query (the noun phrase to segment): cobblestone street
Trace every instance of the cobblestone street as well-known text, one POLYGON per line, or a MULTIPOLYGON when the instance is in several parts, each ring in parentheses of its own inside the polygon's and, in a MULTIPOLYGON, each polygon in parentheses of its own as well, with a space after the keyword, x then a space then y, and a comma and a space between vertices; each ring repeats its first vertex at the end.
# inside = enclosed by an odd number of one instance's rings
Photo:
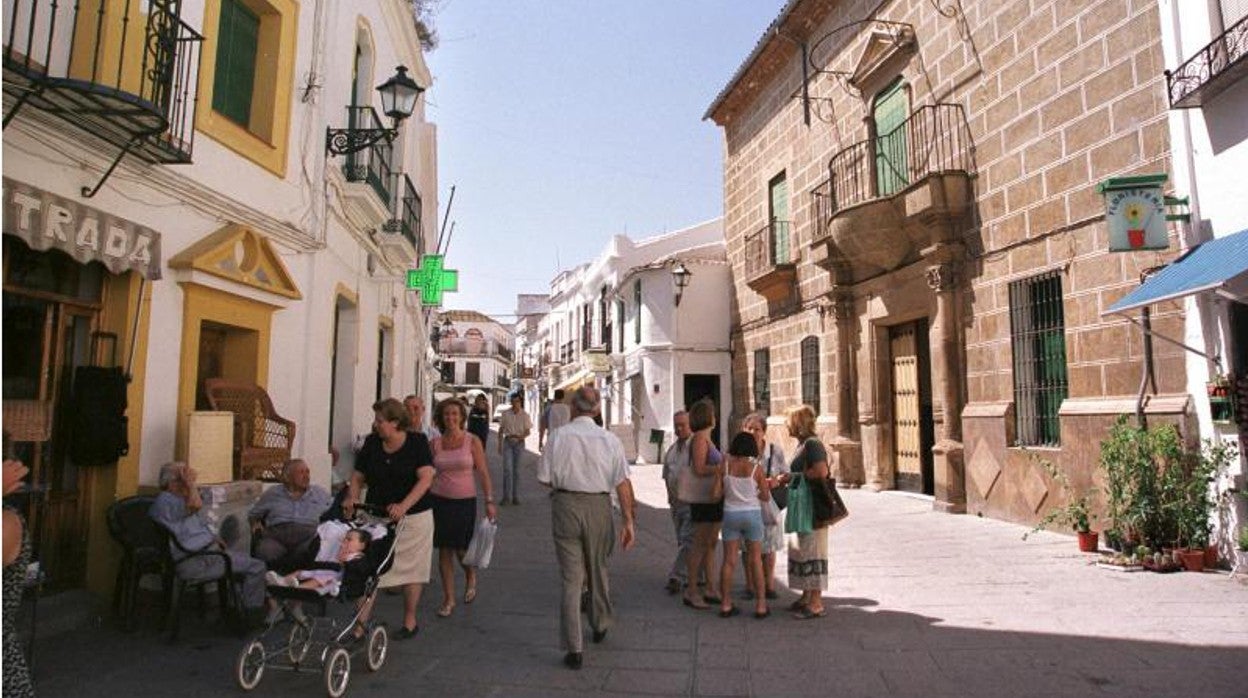
MULTIPOLYGON (((558 578, 549 530, 549 502, 534 477, 535 453, 525 461, 521 506, 503 507, 494 564, 482 574, 479 599, 469 607, 460 603, 448 620, 433 615, 441 593, 435 581, 424 593, 417 639, 394 643, 384 669, 371 675, 356 661, 348 692, 372 696, 745 695, 1244 696, 1243 659, 1248 651, 1248 583, 1221 573, 1159 575, 1114 573, 1092 567, 1070 537, 1042 532, 1022 542, 1023 527, 989 519, 932 513, 929 501, 892 494, 845 491, 852 516, 832 534, 833 580, 827 619, 798 623, 779 611, 795 597, 783 592, 771 618, 760 622, 747 614, 727 620, 683 607, 662 589, 673 541, 657 465, 635 466, 634 479, 639 497, 639 542, 632 551, 614 556, 611 582, 620 620, 602 645, 586 644, 585 668, 577 673, 563 668, 557 637, 558 578)), ((148 625, 133 634, 121 634, 110 624, 39 640, 35 670, 41 696, 179 695, 185 698, 236 693, 232 667, 244 641, 216 624, 198 625, 190 608, 181 638, 170 646, 148 625)), ((269 670, 254 693, 258 696, 317 695, 324 691, 320 671, 294 674, 269 670)), ((394 626, 400 609, 397 597, 382 596, 380 615, 394 626)), ((491 449, 494 477, 501 474, 491 449)))

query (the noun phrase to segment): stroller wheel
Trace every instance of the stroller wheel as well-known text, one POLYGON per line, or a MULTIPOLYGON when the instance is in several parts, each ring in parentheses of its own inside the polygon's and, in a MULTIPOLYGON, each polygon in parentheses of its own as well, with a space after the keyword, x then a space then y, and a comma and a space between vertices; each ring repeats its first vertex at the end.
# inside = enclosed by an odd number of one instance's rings
POLYGON ((308 627, 302 623, 298 622, 293 622, 288 638, 288 656, 292 664, 300 664, 306 656, 310 646, 311 633, 308 627))
POLYGON ((350 654, 347 649, 338 646, 330 652, 325 664, 324 675, 327 692, 330 698, 339 698, 345 693, 350 677, 350 654))
POLYGON ((238 658, 236 670, 236 678, 240 687, 248 692, 257 686, 263 674, 265 666, 265 651, 263 643, 258 640, 253 640, 245 646, 238 658))
POLYGON ((366 661, 366 666, 371 673, 377 671, 383 666, 388 653, 389 638, 385 626, 379 625, 371 630, 368 637, 366 661))

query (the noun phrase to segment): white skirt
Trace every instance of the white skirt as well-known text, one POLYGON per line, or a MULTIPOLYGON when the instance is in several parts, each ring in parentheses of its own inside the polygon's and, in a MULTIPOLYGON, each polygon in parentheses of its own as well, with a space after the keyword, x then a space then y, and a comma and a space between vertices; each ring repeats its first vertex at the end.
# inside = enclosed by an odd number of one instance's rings
POLYGON ((378 586, 384 588, 414 584, 423 584, 429 582, 432 566, 432 546, 434 526, 432 511, 426 510, 419 513, 406 516, 397 524, 391 568, 379 579, 378 586))

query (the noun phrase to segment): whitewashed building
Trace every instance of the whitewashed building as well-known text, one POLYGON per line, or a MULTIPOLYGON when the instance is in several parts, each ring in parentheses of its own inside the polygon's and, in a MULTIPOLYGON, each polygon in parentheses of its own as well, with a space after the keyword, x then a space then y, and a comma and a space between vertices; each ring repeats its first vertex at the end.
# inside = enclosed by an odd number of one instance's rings
POLYGON ((54 588, 109 589, 118 552, 108 539, 103 512, 115 500, 154 488, 161 464, 174 459, 195 459, 205 484, 233 479, 230 421, 221 437, 196 436, 197 415, 208 407, 204 380, 214 377, 258 385, 271 397, 275 413, 294 423, 292 454, 310 462, 316 482, 330 484, 331 448, 349 455, 353 436, 369 431, 375 399, 428 389, 427 317, 416 294, 405 290, 405 273, 431 244, 437 206, 436 129, 426 121, 421 97, 391 143, 384 138, 349 156, 335 152, 384 126, 377 87, 402 67, 421 88, 432 87, 410 3, 400 0, 337 3, 284 0, 104 0, 94 3, 3 0, 6 28, 4 71, 4 388, 6 427, 18 406, 48 415, 46 434, 33 429, 19 437, 19 450, 57 506, 43 510, 39 547, 54 588), (127 388, 128 451, 114 462, 82 467, 63 448, 78 366, 116 362, 132 376, 127 388), (214 454, 188 453, 190 443, 207 444, 214 454))
POLYGON ((450 310, 439 314, 440 332, 438 347, 441 363, 441 383, 453 394, 464 396, 470 393, 481 392, 486 394, 492 408, 497 405, 505 403, 507 394, 512 387, 515 337, 511 329, 493 318, 473 310, 450 310))
POLYGON ((630 458, 656 460, 660 437, 670 441, 672 413, 705 396, 715 400, 720 417, 716 437, 722 440, 727 434, 725 423, 733 413, 730 386, 729 329, 731 322, 731 280, 724 249, 722 219, 635 242, 626 236, 614 236, 598 259, 557 276, 552 283, 550 310, 542 329, 548 391, 573 389, 592 380, 602 391, 604 424, 620 437, 630 458), (677 268, 685 272, 683 288, 677 289, 677 268))

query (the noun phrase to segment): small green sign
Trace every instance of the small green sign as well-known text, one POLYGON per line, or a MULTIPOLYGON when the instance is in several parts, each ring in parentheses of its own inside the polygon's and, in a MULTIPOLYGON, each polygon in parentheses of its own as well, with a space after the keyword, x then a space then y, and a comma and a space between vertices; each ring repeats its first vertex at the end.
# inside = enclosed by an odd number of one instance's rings
POLYGON ((456 292, 458 285, 458 270, 443 269, 444 259, 442 255, 423 255, 418 269, 408 269, 406 284, 407 288, 421 291, 421 304, 435 306, 442 304, 442 296, 444 292, 456 292))
POLYGON ((1165 250, 1169 245, 1166 224, 1166 199, 1161 186, 1168 180, 1165 174, 1112 178, 1101 183, 1096 187, 1105 200, 1110 251, 1165 250))

